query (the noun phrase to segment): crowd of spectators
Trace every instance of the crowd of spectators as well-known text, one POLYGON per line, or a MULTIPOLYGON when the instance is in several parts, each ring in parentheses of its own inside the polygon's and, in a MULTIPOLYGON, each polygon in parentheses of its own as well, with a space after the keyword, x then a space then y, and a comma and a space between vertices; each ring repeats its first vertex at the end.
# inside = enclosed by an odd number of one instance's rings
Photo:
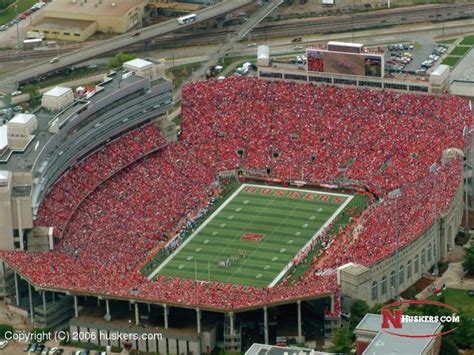
MULTIPOLYGON (((157 129, 151 125, 127 134, 80 162, 59 180, 43 201, 36 224, 54 226, 59 239, 53 252, 1 252, 2 258, 38 286, 167 303, 177 303, 228 310, 323 294, 338 294, 335 272, 326 272, 351 261, 370 266, 394 252, 394 218, 398 218, 401 246, 410 243, 433 224, 435 195, 438 214, 449 205, 462 178, 461 162, 456 159, 444 165, 435 173, 429 173, 429 167, 440 159, 444 149, 454 147, 463 148, 467 142, 465 127, 472 127, 473 116, 466 102, 453 96, 437 97, 424 95, 271 82, 242 78, 192 83, 183 88, 182 131, 179 142, 165 146, 157 129), (287 278, 273 288, 263 288, 204 282, 159 276, 149 281, 140 271, 142 263, 163 247, 216 197, 218 190, 214 180, 218 172, 241 168, 267 171, 270 177, 324 183, 343 179, 377 187, 379 195, 375 202, 347 226, 336 231, 338 236, 325 240, 325 251, 314 258, 310 269, 296 282, 287 278), (402 190, 398 198, 390 198, 386 192, 398 187, 402 190)), ((337 299, 335 313, 339 311, 337 299)))
POLYGON ((56 235, 61 235, 65 225, 81 201, 92 191, 105 180, 139 158, 164 145, 165 141, 157 127, 151 123, 129 132, 112 141, 71 168, 60 178, 48 193, 40 206, 35 224, 41 226, 54 226, 56 235))

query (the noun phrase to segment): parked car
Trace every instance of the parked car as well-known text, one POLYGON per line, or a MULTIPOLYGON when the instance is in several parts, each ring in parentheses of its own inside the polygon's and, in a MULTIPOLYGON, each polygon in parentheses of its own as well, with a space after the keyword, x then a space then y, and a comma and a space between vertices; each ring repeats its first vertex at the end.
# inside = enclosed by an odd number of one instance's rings
POLYGON ((8 341, 4 340, 5 341, 0 341, 0 349, 3 349, 7 347, 8 343, 8 341))

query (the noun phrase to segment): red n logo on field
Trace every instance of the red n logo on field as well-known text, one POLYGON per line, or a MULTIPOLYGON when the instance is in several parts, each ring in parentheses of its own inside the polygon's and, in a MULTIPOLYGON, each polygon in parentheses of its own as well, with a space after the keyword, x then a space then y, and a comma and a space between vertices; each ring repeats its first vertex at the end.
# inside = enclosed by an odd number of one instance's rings
POLYGON ((250 186, 246 186, 243 191, 247 193, 255 193, 257 189, 255 188, 257 187, 250 186))
POLYGON ((389 323, 391 323, 394 328, 402 328, 402 310, 400 309, 396 309, 394 310, 394 314, 391 313, 389 309, 383 309, 381 310, 382 318, 382 328, 390 328, 389 323))

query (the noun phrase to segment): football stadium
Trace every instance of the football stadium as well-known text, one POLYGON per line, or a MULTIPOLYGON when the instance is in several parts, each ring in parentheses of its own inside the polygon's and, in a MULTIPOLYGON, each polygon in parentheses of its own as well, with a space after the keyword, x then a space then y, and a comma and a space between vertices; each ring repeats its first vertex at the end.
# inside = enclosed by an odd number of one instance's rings
MULTIPOLYGON (((27 310, 34 324, 47 326, 56 322, 58 308, 68 316, 70 330, 88 329, 100 334, 114 330, 145 332, 161 331, 165 339, 132 343, 132 348, 163 353, 206 352, 222 341, 226 350, 239 352, 253 342, 274 343, 283 337, 300 342, 326 336, 340 326, 341 315, 354 299, 363 299, 370 305, 387 302, 430 272, 454 244, 463 212, 463 153, 469 143, 474 116, 468 102, 456 96, 416 94, 233 77, 190 83, 183 88, 181 129, 176 142, 167 141, 152 120, 125 133, 74 163, 49 189, 37 210, 34 225, 51 228, 55 247, 47 251, 1 251, 4 274, 12 276, 11 302, 27 310)), ((121 345, 99 340, 89 340, 98 345, 121 345)))

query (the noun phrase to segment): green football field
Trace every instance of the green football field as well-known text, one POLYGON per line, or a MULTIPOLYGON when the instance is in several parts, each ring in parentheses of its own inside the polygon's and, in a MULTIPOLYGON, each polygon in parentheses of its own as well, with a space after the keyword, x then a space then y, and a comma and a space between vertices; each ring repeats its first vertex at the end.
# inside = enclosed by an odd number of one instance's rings
POLYGON ((352 195, 307 190, 244 184, 236 191, 173 253, 150 274, 150 278, 160 275, 195 279, 203 281, 215 281, 264 287, 273 286, 282 278, 291 266, 291 262, 298 253, 316 237, 323 227, 331 223, 344 209, 353 197, 352 195))

